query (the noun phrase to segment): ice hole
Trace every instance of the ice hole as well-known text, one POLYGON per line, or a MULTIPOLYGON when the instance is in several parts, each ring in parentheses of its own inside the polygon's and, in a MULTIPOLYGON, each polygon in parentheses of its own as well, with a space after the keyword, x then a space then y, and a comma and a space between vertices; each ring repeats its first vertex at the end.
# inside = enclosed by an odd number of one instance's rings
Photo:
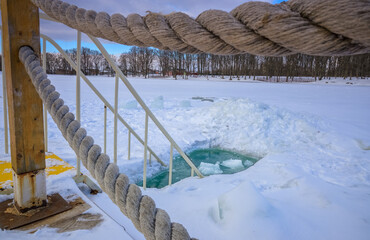
MULTIPOLYGON (((244 170, 248 168, 258 161, 258 159, 254 157, 244 155, 234 152, 217 148, 209 148, 207 149, 197 149, 188 153, 188 155, 195 165, 203 175, 207 176, 217 174, 233 174, 244 170)), ((173 165, 172 184, 185 178, 190 177, 191 169, 182 157, 178 155, 173 158, 173 165)), ((161 171, 149 178, 147 178, 147 187, 152 188, 161 188, 168 185, 169 172, 168 168, 161 171)), ((142 187, 142 180, 136 184, 142 187)))

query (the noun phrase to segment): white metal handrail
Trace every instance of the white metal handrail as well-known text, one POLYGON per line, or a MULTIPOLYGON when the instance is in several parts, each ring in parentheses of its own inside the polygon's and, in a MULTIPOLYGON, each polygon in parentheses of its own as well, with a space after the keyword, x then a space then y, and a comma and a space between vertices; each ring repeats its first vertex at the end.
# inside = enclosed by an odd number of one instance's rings
POLYGON ((117 131, 118 133, 117 124, 118 106, 118 96, 119 80, 117 74, 115 76, 115 90, 114 107, 114 163, 117 164, 117 131))
MULTIPOLYGON (((47 128, 48 130, 47 119, 47 110, 45 104, 43 104, 43 120, 44 132, 44 136, 45 152, 48 152, 48 133, 47 128)), ((45 72, 46 74, 46 41, 47 40, 43 39, 43 54, 42 65, 45 72)))
MULTIPOLYGON (((191 168, 192 172, 192 176, 194 170, 199 177, 203 177, 203 176, 197 168, 192 162, 189 158, 182 150, 169 134, 155 116, 150 110, 147 106, 133 87, 126 77, 119 68, 113 60, 100 42, 94 37, 88 34, 87 34, 89 37, 95 44, 101 52, 111 66, 119 76, 128 89, 151 119, 153 121, 163 134, 178 152, 184 159, 191 168)), ((143 160, 146 161, 146 159, 143 160)))
MULTIPOLYGON (((81 32, 79 31, 77 31, 77 50, 76 48, 77 54, 77 69, 79 69, 79 71, 76 71, 76 120, 80 122, 81 120, 81 109, 80 84, 80 76, 81 70, 80 72, 81 66, 81 32)), ((77 155, 76 154, 77 162, 77 175, 78 177, 81 173, 81 162, 77 155)), ((43 53, 45 60, 46 62, 46 52, 43 53)), ((45 44, 46 46, 46 41, 45 44)), ((45 70, 46 72, 46 67, 45 70)))
MULTIPOLYGON (((148 119, 149 115, 152 120, 167 138, 171 144, 171 152, 173 147, 178 151, 191 168, 191 176, 193 176, 195 171, 199 177, 203 177, 201 173, 182 150, 171 137, 168 133, 145 104, 138 94, 118 67, 110 57, 106 50, 102 45, 96 38, 89 36, 97 46, 112 67, 116 71, 115 92, 115 106, 114 108, 108 103, 97 89, 93 85, 81 71, 80 74, 82 78, 83 78, 88 85, 98 96, 111 111, 115 113, 115 118, 118 118, 129 130, 129 146, 128 148, 130 152, 130 134, 132 133, 144 146, 144 163, 143 184, 144 190, 146 187, 147 153, 149 151, 150 153, 149 158, 152 154, 156 158, 158 162, 165 166, 165 165, 157 156, 148 146, 148 119), (145 132, 144 143, 141 139, 137 134, 123 119, 117 112, 118 106, 118 76, 122 79, 126 86, 146 112, 145 116, 145 132)), ((43 34, 39 35, 44 39, 45 39, 53 45, 63 56, 76 71, 78 71, 77 65, 73 61, 55 41, 43 34)), ((168 172, 171 176, 171 182, 168 183, 172 183, 172 165, 168 172)), ((171 154, 170 164, 172 164, 172 160, 173 154, 171 154)), ((115 122, 115 135, 117 131, 115 122)), ((117 156, 115 152, 115 162, 117 158, 117 156)), ((115 142, 117 136, 115 136, 115 142)))
MULTIPOLYGON (((77 73, 78 70, 77 65, 67 54, 54 40, 47 36, 43 34, 39 34, 42 39, 45 39, 53 45, 62 55, 71 66, 77 73)), ((104 104, 107 108, 109 108, 114 114, 115 110, 112 106, 95 87, 83 72, 79 72, 81 77, 90 88, 99 98, 104 104)), ((136 132, 130 126, 122 117, 121 115, 117 113, 117 119, 121 121, 124 126, 133 134, 140 143, 144 145, 144 142, 136 132)), ((166 166, 159 158, 154 152, 151 148, 148 147, 148 151, 152 154, 161 165, 166 166)))

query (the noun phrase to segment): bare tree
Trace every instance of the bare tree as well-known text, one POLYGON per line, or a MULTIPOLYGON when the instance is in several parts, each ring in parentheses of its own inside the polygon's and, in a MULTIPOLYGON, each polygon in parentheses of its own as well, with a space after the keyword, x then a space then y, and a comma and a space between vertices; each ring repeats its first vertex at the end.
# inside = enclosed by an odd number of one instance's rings
POLYGON ((168 75, 170 71, 171 67, 170 62, 171 55, 170 51, 164 50, 157 50, 156 53, 159 63, 160 70, 162 74, 163 77, 168 75))
POLYGON ((126 75, 128 74, 128 55, 123 53, 122 53, 119 58, 118 60, 119 66, 119 67, 125 76, 126 75))
POLYGON ((148 75, 149 77, 149 72, 153 62, 154 58, 154 52, 152 48, 146 48, 140 47, 138 48, 137 57, 137 61, 139 69, 139 70, 144 77, 147 78, 148 75))
POLYGON ((90 74, 97 75, 101 72, 103 63, 105 59, 104 58, 104 57, 100 52, 96 51, 92 51, 91 54, 91 58, 90 58, 92 66, 92 71, 91 69, 90 74))

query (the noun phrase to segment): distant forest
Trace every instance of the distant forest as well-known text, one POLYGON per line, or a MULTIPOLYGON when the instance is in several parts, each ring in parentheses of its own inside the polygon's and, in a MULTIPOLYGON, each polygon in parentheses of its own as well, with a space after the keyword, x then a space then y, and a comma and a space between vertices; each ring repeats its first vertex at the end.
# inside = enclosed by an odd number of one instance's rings
MULTIPOLYGON (((190 75, 196 75, 219 76, 222 78, 233 77, 238 79, 247 77, 255 79, 258 76, 264 76, 265 79, 274 79, 278 81, 292 81, 296 77, 311 77, 315 80, 320 80, 324 78, 337 77, 342 77, 351 79, 352 77, 363 78, 370 77, 370 54, 366 54, 351 56, 336 56, 332 57, 320 56, 311 56, 302 54, 298 54, 282 57, 269 57, 255 56, 250 54, 230 55, 223 56, 208 54, 184 54, 176 51, 160 50, 151 48, 131 47, 130 51, 117 56, 113 55, 111 56, 117 63, 125 75, 149 77, 161 76, 165 77, 170 76, 177 78, 179 75, 185 78, 190 75)), ((100 52, 86 48, 82 48, 81 57, 81 69, 87 75, 115 75, 113 70, 100 52)), ((47 53, 47 74, 75 74, 75 72, 65 59, 58 53, 47 53)), ((77 54, 76 49, 70 49, 65 51, 75 62, 77 54)))

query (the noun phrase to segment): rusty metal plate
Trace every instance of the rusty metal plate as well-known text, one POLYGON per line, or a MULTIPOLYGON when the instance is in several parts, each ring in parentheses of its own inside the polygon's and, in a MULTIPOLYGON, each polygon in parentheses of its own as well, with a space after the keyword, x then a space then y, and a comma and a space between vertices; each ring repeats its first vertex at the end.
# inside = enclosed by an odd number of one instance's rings
POLYGON ((25 213, 19 213, 15 207, 13 203, 13 199, 8 200, 0 203, 0 228, 4 230, 4 229, 9 230, 18 228, 35 222, 66 211, 73 207, 67 202, 57 193, 47 197, 48 201, 47 206, 36 209, 31 210, 25 213))

